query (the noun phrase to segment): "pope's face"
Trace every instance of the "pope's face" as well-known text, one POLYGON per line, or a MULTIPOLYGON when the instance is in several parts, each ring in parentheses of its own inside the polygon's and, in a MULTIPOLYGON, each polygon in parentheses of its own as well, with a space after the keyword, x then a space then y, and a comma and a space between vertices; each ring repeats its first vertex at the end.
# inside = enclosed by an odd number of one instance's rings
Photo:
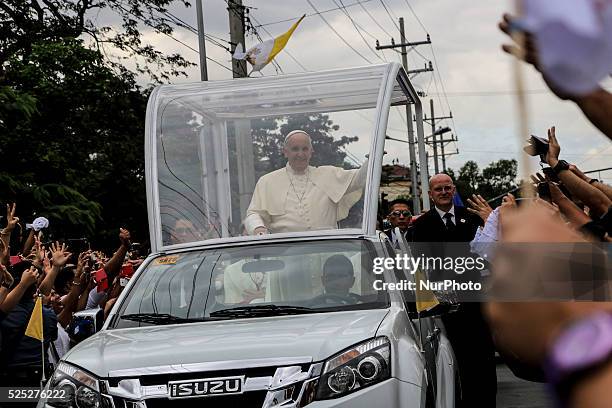
POLYGON ((293 170, 297 172, 304 172, 308 167, 313 151, 309 136, 303 133, 298 133, 291 136, 283 149, 283 152, 293 170))

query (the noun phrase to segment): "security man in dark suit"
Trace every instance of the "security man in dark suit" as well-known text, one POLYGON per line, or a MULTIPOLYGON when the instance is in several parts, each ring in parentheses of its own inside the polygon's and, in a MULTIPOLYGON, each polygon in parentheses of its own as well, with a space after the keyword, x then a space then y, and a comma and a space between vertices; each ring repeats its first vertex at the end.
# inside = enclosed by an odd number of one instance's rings
MULTIPOLYGON (((441 316, 456 357, 461 383, 461 400, 458 407, 495 407, 497 383, 494 355, 495 351, 490 331, 481 311, 481 303, 465 302, 460 304, 458 311, 441 316)), ((420 216, 413 224, 413 241, 427 244, 416 244, 419 250, 423 251, 429 256, 444 256, 445 247, 438 243, 449 242, 465 242, 467 252, 468 244, 474 237, 481 220, 463 207, 454 207, 453 198, 456 190, 452 178, 445 174, 437 174, 429 180, 429 197, 434 206, 428 212, 420 216)), ((456 276, 465 279, 466 274, 456 276)))

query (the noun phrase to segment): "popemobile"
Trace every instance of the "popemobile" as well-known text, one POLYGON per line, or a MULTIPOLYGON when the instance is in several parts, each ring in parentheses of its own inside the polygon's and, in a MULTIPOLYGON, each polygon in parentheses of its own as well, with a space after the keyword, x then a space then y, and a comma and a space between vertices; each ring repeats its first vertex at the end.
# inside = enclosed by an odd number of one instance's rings
MULTIPOLYGON (((432 294, 380 284, 416 280, 419 276, 394 267, 373 273, 374 260, 410 253, 405 241, 394 246, 376 224, 383 155, 405 146, 387 138, 389 117, 411 105, 415 112, 419 159, 425 164, 425 148, 420 101, 404 70, 396 63, 289 75, 158 86, 149 98, 145 138, 146 176, 151 253, 130 281, 103 324, 98 310, 80 312, 78 319, 91 321, 97 332, 67 352, 45 387, 49 390, 61 390, 65 398, 41 400, 38 407, 123 408, 190 407, 453 407, 459 388, 453 352, 439 317, 453 308, 437 302, 432 294)), ((422 205, 428 209, 427 176, 421 172, 422 205)))

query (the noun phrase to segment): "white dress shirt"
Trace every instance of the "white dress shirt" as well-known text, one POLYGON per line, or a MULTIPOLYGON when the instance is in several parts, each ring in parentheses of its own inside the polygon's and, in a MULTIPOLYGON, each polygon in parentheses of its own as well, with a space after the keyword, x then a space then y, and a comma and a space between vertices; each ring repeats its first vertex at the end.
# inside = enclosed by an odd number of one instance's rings
POLYGON ((455 211, 455 209, 454 204, 448 212, 445 212, 441 210, 437 207, 434 207, 441 218, 444 224, 446 225, 446 220, 445 216, 446 214, 450 214, 452 215, 451 220, 455 226, 457 225, 456 218, 454 213, 455 211))

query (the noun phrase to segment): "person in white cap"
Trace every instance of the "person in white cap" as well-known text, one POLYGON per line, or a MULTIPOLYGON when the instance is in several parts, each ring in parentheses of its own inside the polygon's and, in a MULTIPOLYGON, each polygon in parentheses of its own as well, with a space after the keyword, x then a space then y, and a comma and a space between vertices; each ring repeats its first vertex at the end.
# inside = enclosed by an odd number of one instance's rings
POLYGON ((262 176, 257 183, 244 222, 248 234, 260 234, 329 229, 337 229, 337 222, 347 217, 350 209, 360 199, 367 174, 367 163, 363 164, 360 169, 347 170, 332 166, 310 166, 313 149, 310 136, 302 130, 294 130, 285 137, 283 152, 287 160, 287 166, 262 176))

